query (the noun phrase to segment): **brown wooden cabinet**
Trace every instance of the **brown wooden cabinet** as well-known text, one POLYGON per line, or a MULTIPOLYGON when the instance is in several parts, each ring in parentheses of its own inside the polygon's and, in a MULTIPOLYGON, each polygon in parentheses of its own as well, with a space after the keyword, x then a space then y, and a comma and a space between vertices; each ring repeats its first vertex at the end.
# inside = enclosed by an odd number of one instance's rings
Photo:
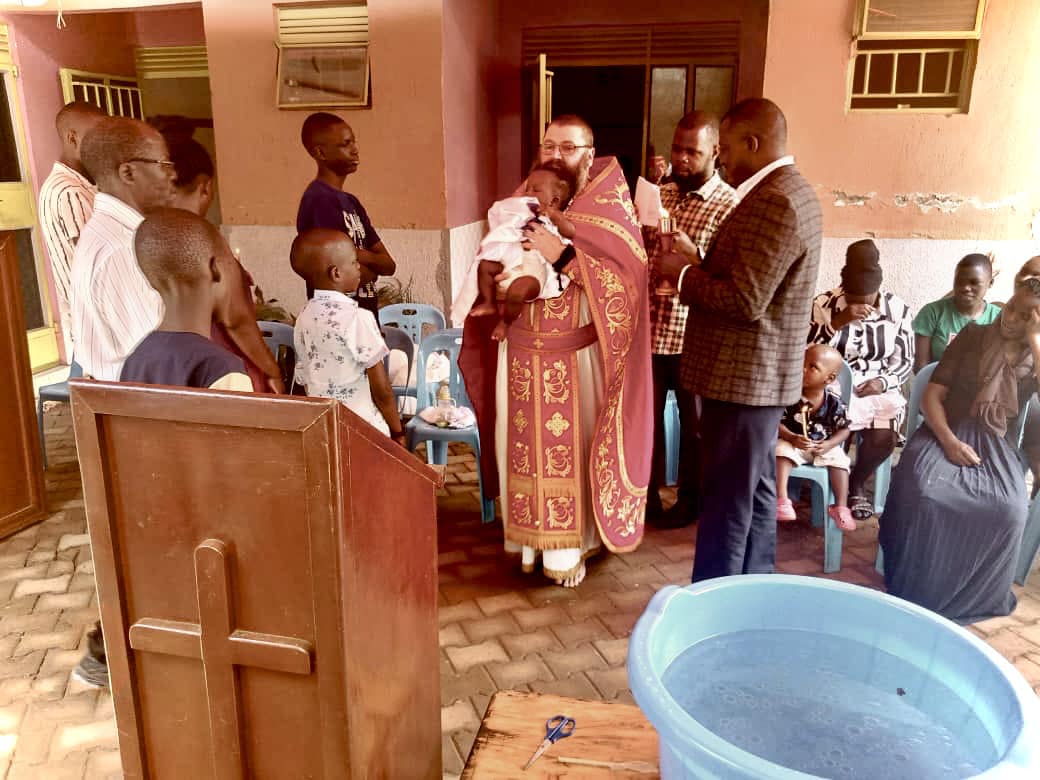
POLYGON ((34 410, 32 379, 21 299, 21 285, 14 234, 10 232, 0 232, 0 362, 0 539, 39 520, 45 514, 45 496, 42 459, 34 410))

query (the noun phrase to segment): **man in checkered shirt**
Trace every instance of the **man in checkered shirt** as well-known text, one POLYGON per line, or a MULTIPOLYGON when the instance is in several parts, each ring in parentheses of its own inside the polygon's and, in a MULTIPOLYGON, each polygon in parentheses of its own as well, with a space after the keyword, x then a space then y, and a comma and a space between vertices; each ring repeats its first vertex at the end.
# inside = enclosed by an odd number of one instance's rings
MULTIPOLYGON (((668 294, 653 273, 653 261, 662 251, 657 228, 649 228, 646 237, 651 259, 650 298, 652 361, 654 388, 654 459, 647 499, 647 521, 659 527, 677 528, 687 525, 696 518, 700 466, 700 447, 697 435, 697 410, 694 396, 681 386, 680 371, 688 307, 680 303, 677 294, 668 294), (667 513, 663 512, 658 490, 662 483, 665 468, 663 415, 669 389, 675 392, 679 409, 681 427, 678 501, 667 513)), ((670 213, 673 232, 672 247, 692 259, 705 255, 718 228, 738 202, 735 190, 723 181, 715 168, 718 153, 719 123, 716 116, 695 110, 684 116, 675 130, 671 150, 672 178, 661 189, 662 206, 670 213)))

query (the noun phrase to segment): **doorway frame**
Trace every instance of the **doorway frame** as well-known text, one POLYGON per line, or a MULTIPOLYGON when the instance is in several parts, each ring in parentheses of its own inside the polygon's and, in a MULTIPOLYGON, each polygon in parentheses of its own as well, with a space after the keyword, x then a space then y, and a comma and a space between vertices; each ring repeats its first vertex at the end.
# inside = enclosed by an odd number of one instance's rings
MULTIPOLYGON (((52 299, 51 282, 46 253, 40 240, 36 199, 27 144, 21 91, 19 87, 19 69, 5 51, 0 57, 0 78, 4 79, 21 175, 21 183, 0 183, 0 191, 20 201, 9 225, 5 223, 0 229, 29 230, 40 300, 46 325, 26 331, 31 370, 35 373, 61 364, 61 350, 59 346, 58 329, 55 317, 57 303, 52 299)), ((9 40, 7 24, 0 24, 4 29, 3 39, 9 40)))
MULTIPOLYGON (((717 56, 708 55, 683 59, 665 55, 654 56, 648 50, 643 57, 623 55, 616 57, 569 57, 563 62, 552 62, 546 54, 540 53, 537 60, 524 62, 522 70, 525 74, 525 87, 539 97, 530 100, 522 98, 522 140, 525 145, 530 143, 531 131, 539 119, 529 115, 537 99, 538 105, 544 105, 550 121, 556 114, 551 103, 551 86, 545 87, 545 74, 550 73, 549 85, 553 68, 631 66, 642 66, 644 70, 644 84, 640 176, 645 172, 650 124, 652 73, 654 67, 686 67, 686 83, 685 112, 693 110, 695 96, 696 68, 701 67, 731 67, 733 71, 731 83, 731 105, 736 99, 739 81, 739 56, 717 56), (539 83, 529 84, 532 72, 539 83), (550 90, 547 96, 542 92, 546 89, 550 90)), ((525 148, 521 154, 521 178, 526 177, 529 160, 525 160, 525 148)))

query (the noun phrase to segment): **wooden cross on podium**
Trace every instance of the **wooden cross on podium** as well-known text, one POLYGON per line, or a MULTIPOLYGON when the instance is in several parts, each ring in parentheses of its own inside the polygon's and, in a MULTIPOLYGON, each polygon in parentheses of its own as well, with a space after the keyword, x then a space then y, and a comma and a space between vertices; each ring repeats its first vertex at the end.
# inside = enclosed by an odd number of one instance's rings
POLYGON ((207 539, 195 548, 195 565, 199 623, 150 618, 140 619, 132 625, 129 632, 130 645, 134 650, 198 659, 202 661, 209 712, 214 777, 218 780, 238 780, 245 777, 242 755, 240 705, 235 666, 244 666, 302 675, 311 674, 313 648, 311 642, 301 639, 236 629, 233 612, 228 546, 221 540, 207 539))

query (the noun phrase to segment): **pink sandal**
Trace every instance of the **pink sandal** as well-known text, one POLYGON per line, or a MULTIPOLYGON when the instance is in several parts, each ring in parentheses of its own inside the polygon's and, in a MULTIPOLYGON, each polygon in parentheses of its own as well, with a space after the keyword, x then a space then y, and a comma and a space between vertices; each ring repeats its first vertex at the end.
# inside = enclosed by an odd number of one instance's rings
POLYGON ((777 520, 781 522, 791 522, 797 520, 797 515, 793 506, 793 503, 790 498, 777 498, 777 520))
POLYGON ((828 514, 835 524, 838 529, 846 532, 855 531, 858 527, 850 509, 846 506, 831 505, 828 509, 828 514))

